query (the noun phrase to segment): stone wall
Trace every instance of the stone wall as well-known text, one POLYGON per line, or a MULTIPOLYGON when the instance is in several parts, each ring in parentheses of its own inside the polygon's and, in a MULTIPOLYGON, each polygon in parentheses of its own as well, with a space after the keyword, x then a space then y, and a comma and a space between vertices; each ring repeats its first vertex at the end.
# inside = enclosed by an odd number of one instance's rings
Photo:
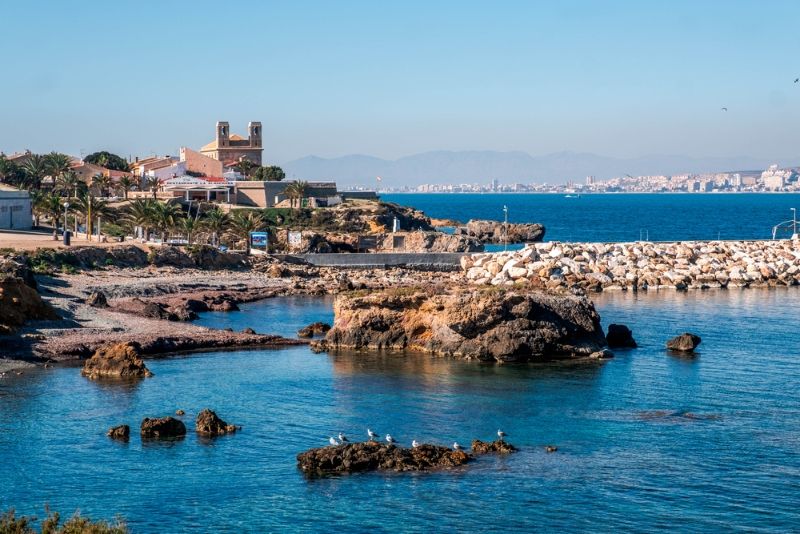
POLYGON ((578 287, 592 290, 613 289, 700 289, 720 287, 766 287, 800 285, 800 241, 774 241, 724 241, 657 243, 649 242, 619 243, 566 243, 552 242, 532 244, 519 251, 467 255, 461 259, 461 265, 472 284, 510 285, 525 283, 531 286, 553 289, 578 287))

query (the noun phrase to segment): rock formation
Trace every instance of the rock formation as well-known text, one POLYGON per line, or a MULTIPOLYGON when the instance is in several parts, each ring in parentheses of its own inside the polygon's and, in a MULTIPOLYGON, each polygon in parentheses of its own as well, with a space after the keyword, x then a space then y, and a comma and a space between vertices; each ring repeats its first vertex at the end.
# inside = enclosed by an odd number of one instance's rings
POLYGON ((86 301, 87 304, 93 307, 102 308, 108 307, 108 303, 107 298, 104 292, 100 291, 93 291, 89 296, 86 301))
POLYGON ((184 423, 172 417, 163 417, 161 418, 144 418, 141 424, 140 431, 142 439, 166 439, 182 437, 186 435, 186 428, 184 423))
POLYGON ((229 424, 219 418, 215 412, 206 408, 199 413, 195 422, 195 429, 197 433, 206 436, 217 436, 236 432, 237 428, 235 425, 229 424))
POLYGON ((140 356, 140 345, 136 342, 125 342, 99 348, 84 364, 81 374, 91 379, 106 378, 113 378, 124 379, 149 377, 153 375, 146 366, 140 356))
POLYGON ((32 320, 54 320, 59 318, 54 309, 47 303, 42 300, 37 290, 25 283, 24 278, 12 277, 0 279, 0 335, 13 332, 27 321, 32 320))
POLYGON ((324 335, 331 329, 331 325, 321 322, 315 322, 303 328, 298 331, 298 337, 305 338, 310 338, 316 335, 324 335))
POLYGON ((516 447, 504 440, 496 440, 492 442, 484 442, 478 439, 474 439, 471 444, 471 449, 474 454, 488 454, 492 453, 507 454, 517 451, 516 447))
POLYGON ((666 345, 667 349, 680 352, 691 352, 701 343, 701 339, 699 336, 689 333, 684 333, 668 341, 666 345))
POLYGON ((607 343, 610 348, 636 348, 637 344, 632 335, 632 331, 627 326, 619 324, 610 324, 606 336, 607 343))
POLYGON ((599 353, 606 344, 599 318, 592 303, 585 297, 549 294, 544 292, 488 289, 463 289, 402 288, 379 291, 343 293, 337 296, 334 304, 335 322, 323 341, 311 342, 315 350, 355 349, 421 351, 439 355, 486 361, 509 362, 542 361, 586 357, 599 353))
POLYGON ((109 429, 106 435, 112 439, 124 441, 128 441, 130 432, 130 427, 127 425, 119 425, 109 429))
POLYGON ((511 223, 505 224, 499 221, 485 220, 470 220, 465 226, 456 228, 456 235, 464 235, 476 238, 483 243, 531 243, 543 240, 545 233, 545 229, 543 225, 535 223, 531 224, 521 224, 511 223))

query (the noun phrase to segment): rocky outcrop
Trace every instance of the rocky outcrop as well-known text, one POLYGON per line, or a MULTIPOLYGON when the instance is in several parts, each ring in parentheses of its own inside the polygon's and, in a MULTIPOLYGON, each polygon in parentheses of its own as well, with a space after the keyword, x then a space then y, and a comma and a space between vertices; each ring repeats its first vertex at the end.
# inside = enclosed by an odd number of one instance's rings
POLYGON ((19 327, 29 320, 54 320, 60 318, 54 309, 47 303, 42 300, 37 290, 25 283, 24 278, 9 277, 0 279, 0 335, 14 332, 19 327))
POLYGON ((474 439, 471 444, 471 449, 474 454, 489 454, 491 453, 506 454, 512 453, 517 451, 516 447, 504 440, 496 440, 492 442, 484 442, 478 439, 474 439))
POLYGON ((600 319, 592 303, 585 297, 549 294, 544 292, 487 289, 479 290, 465 289, 402 288, 379 291, 338 294, 334 304, 335 322, 323 341, 311 342, 315 350, 360 349, 421 351, 438 355, 485 361, 508 362, 542 361, 573 358, 588 357, 601 351, 606 343, 600 324, 600 319))
POLYGON ((0 279, 13 278, 21 278, 25 284, 34 289, 39 289, 27 257, 23 255, 12 254, 6 257, 0 257, 0 279))
MULTIPOLYGON (((415 230, 417 231, 384 232, 368 234, 371 241, 368 250, 382 252, 401 252, 412 253, 435 252, 479 252, 484 250, 483 244, 476 238, 464 235, 457 235, 434 231, 415 230)), ((350 253, 362 250, 364 245, 358 238, 364 234, 313 231, 309 230, 299 231, 299 240, 288 243, 289 230, 283 230, 276 233, 278 249, 296 254, 307 253, 350 253)))
POLYGON ((183 422, 172 417, 164 417, 160 418, 147 418, 143 419, 140 429, 140 434, 143 439, 169 439, 182 437, 186 435, 186 428, 183 422))
POLYGON ((305 338, 311 338, 311 337, 324 335, 331 329, 331 325, 321 322, 315 322, 303 328, 298 331, 298 337, 305 338))
POLYGON ((484 220, 470 220, 465 226, 456 228, 456 234, 469 236, 477 239, 483 243, 531 243, 543 240, 545 233, 545 229, 543 225, 536 223, 521 223, 523 224, 510 223, 506 224, 500 221, 484 220))
POLYGON ((298 467, 309 476, 361 472, 374 470, 405 472, 410 471, 428 471, 454 468, 465 464, 471 460, 471 456, 462 451, 434 445, 423 444, 415 448, 407 448, 383 444, 373 441, 310 449, 297 455, 298 467))
POLYGON ((130 427, 127 425, 121 425, 110 428, 106 435, 112 439, 117 440, 124 441, 128 441, 130 433, 130 427))
POLYGON ((237 429, 236 425, 229 424, 219 418, 215 412, 207 408, 198 413, 195 423, 195 429, 198 434, 211 437, 218 436, 230 433, 235 433, 237 429))
POLYGON ((106 295, 101 291, 93 291, 89 296, 85 302, 90 306, 98 308, 104 308, 108 307, 108 303, 106 295))
POLYGON ((551 289, 579 287, 589 290, 618 289, 642 290, 667 288, 682 289, 791 286, 800 284, 800 241, 713 241, 703 242, 654 243, 650 242, 620 243, 563 243, 551 242, 530 245, 519 251, 464 256, 461 265, 471 283, 481 285, 512 285, 523 282, 531 286, 551 289))
POLYGON ((606 340, 610 348, 636 348, 637 344, 632 335, 632 331, 627 326, 619 324, 610 324, 606 336, 606 340))
POLYGON ((679 352, 692 352, 701 343, 701 339, 699 336, 689 333, 684 333, 668 341, 666 345, 667 349, 679 352))
POLYGON ((81 374, 91 379, 108 378, 127 379, 149 377, 153 375, 146 366, 140 355, 141 346, 136 342, 125 342, 100 348, 84 364, 81 374))

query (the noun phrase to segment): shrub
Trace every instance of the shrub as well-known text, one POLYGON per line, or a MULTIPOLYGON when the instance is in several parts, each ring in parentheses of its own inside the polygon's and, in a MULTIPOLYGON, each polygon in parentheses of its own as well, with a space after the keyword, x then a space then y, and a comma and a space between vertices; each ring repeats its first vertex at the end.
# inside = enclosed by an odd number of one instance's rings
MULTIPOLYGON (((101 520, 97 522, 82 516, 77 512, 62 524, 60 514, 56 512, 52 512, 45 506, 46 517, 42 521, 38 532, 42 534, 128 534, 128 529, 124 522, 119 518, 113 523, 101 520)), ((0 515, 0 534, 38 534, 34 527, 38 518, 31 516, 16 516, 13 508, 0 515)))

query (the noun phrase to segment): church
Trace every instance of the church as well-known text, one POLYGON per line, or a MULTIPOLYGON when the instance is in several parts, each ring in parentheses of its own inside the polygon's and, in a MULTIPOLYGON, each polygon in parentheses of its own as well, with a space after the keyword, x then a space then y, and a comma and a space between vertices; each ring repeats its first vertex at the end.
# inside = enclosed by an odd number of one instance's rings
POLYGON ((224 121, 216 123, 216 139, 201 148, 199 153, 222 162, 225 167, 233 166, 243 158, 247 159, 255 165, 261 166, 263 149, 262 140, 262 129, 261 122, 249 122, 248 127, 248 138, 239 135, 230 133, 229 123, 224 121))

